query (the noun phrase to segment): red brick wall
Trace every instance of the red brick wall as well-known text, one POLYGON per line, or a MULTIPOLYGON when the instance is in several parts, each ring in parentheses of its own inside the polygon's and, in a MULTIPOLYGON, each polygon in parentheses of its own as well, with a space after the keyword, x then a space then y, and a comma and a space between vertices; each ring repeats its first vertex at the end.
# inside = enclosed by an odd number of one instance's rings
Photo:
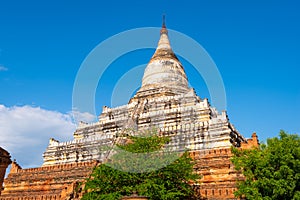
POLYGON ((26 200, 24 199, 44 200, 67 199, 71 198, 73 199, 77 199, 80 197, 76 190, 81 182, 90 175, 93 169, 98 163, 97 161, 90 161, 92 162, 71 163, 73 164, 56 165, 43 167, 26 169, 21 169, 17 164, 13 162, 11 171, 8 176, 4 181, 5 187, 0 198, 0 200, 26 200))
MULTIPOLYGON (((99 164, 96 160, 90 162, 86 162, 49 166, 27 169, 22 169, 17 163, 13 162, 11 170, 8 176, 4 181, 5 187, 0 198, 0 200, 28 200, 30 199, 39 200, 73 199, 79 199, 81 194, 75 191, 79 184, 79 183, 89 176, 95 166, 99 164)), ((196 172, 202 175, 202 178, 200 184, 196 186, 196 190, 201 194, 201 196, 211 200, 216 199, 235 199, 233 193, 236 189, 236 181, 243 179, 243 176, 235 171, 230 159, 232 155, 230 148, 220 148, 216 149, 204 150, 190 152, 191 157, 196 161, 194 168, 196 172)), ((259 145, 256 134, 253 134, 251 139, 242 144, 241 148, 246 149, 256 147, 259 145)))

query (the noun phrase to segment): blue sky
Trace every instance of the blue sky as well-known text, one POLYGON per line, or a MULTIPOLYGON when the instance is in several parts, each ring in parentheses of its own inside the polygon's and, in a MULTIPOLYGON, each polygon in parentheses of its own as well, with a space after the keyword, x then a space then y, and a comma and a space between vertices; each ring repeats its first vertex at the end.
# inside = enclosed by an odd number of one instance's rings
MULTIPOLYGON (((116 34, 126 30, 143 27, 160 27, 162 13, 166 14, 167 27, 188 35, 204 47, 216 64, 223 78, 227 97, 227 110, 230 120, 244 136, 249 137, 255 130, 261 140, 278 135, 280 128, 292 133, 300 133, 300 48, 300 3, 296 0, 238 0, 203 0, 169 1, 165 0, 139 1, 121 0, 113 1, 39 1, 30 0, 26 1, 0 1, 0 106, 0 121, 0 130, 1 134, 0 145, 6 148, 25 166, 33 166, 41 163, 41 155, 48 143, 48 138, 55 136, 62 140, 71 139, 74 126, 69 117, 72 107, 72 95, 73 85, 77 72, 86 56, 102 41, 116 34), (50 116, 59 116, 60 122, 54 121, 50 118, 40 121, 38 117, 23 115, 23 111, 50 116), (41 140, 35 149, 21 143, 26 138, 37 138, 41 140), (35 151, 40 159, 33 162, 22 157, 22 153, 35 151), (26 125, 26 131, 15 133, 19 129, 15 130, 16 123, 26 125), (13 145, 7 145, 10 140, 15 140, 13 145), (12 134, 16 137, 7 137, 12 134), (21 146, 15 151, 17 145, 21 146), (51 122, 56 125, 51 127, 51 122)), ((132 52, 115 61, 107 72, 107 79, 103 80, 101 89, 97 90, 96 99, 97 114, 99 114, 103 105, 110 105, 110 100, 100 95, 111 91, 117 78, 134 66, 148 62, 154 50, 149 49, 142 51, 132 52)), ((200 97, 210 97, 206 87, 200 76, 194 73, 193 68, 183 61, 190 82, 200 97)), ((129 99, 124 99, 125 104, 129 99)))

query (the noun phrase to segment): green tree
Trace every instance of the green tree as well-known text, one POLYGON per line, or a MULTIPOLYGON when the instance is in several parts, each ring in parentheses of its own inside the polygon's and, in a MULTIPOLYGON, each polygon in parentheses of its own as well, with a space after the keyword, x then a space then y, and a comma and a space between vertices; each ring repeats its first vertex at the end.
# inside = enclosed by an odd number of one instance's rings
POLYGON ((82 200, 93 199, 97 199, 114 200, 119 199, 123 196, 128 196, 135 192, 143 196, 147 196, 152 200, 162 200, 191 199, 197 196, 191 184, 192 182, 196 183, 200 176, 193 172, 193 162, 187 151, 179 154, 169 151, 162 151, 165 144, 169 142, 169 138, 158 136, 155 130, 144 133, 139 133, 139 137, 127 137, 131 141, 121 145, 117 145, 118 148, 114 149, 115 153, 110 158, 107 162, 96 167, 84 186, 87 193, 83 196, 82 200))
POLYGON ((247 150, 241 150, 234 148, 232 150, 234 154, 232 161, 236 169, 241 171, 245 177, 245 180, 238 182, 238 190, 234 193, 238 197, 242 197, 251 200, 261 200, 259 199, 268 200, 292 200, 300 199, 300 137, 296 134, 289 134, 283 131, 280 131, 279 137, 267 139, 267 144, 261 144, 258 148, 247 150))

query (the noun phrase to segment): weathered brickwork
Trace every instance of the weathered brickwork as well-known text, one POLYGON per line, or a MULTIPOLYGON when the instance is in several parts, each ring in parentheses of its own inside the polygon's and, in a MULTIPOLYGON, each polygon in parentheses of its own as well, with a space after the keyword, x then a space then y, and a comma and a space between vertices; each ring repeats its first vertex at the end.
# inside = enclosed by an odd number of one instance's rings
POLYGON ((3 188, 2 189, 3 183, 3 181, 5 176, 6 170, 8 166, 11 162, 10 158, 10 154, 7 151, 0 147, 0 194, 1 196, 1 192, 3 188))
POLYGON ((148 197, 144 196, 140 196, 135 193, 130 196, 125 196, 120 199, 122 200, 145 200, 150 199, 148 197))
MULTIPOLYGON (((200 185, 198 185, 197 190, 205 199, 211 199, 209 200, 217 199, 221 200, 230 199, 235 199, 233 193, 236 189, 236 181, 245 179, 240 173, 235 170, 233 165, 230 160, 232 156, 231 148, 215 148, 217 149, 194 151, 190 152, 190 156, 196 161, 194 168, 196 172, 202 176, 200 185)), ((251 139, 248 139, 246 142, 242 143, 242 148, 246 149, 256 147, 259 145, 256 134, 253 134, 251 139)))
POLYGON ((27 169, 23 169, 15 162, 12 163, 11 170, 8 176, 5 180, 5 188, 0 196, 0 200, 20 200, 31 199, 38 200, 53 199, 51 200, 59 199, 63 200, 72 199, 80 199, 80 183, 84 181, 84 179, 88 177, 92 171, 92 169, 99 163, 96 161, 88 161, 90 162, 75 163, 58 165, 27 169))

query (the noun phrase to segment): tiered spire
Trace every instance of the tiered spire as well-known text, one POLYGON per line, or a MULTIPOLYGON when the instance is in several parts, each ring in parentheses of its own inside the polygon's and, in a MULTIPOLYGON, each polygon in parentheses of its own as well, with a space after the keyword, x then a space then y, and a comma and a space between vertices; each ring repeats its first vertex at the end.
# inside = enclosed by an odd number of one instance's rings
POLYGON ((182 65, 172 50, 168 36, 168 32, 165 21, 165 15, 163 17, 162 27, 160 31, 160 38, 155 52, 147 66, 144 73, 141 91, 146 90, 150 88, 160 88, 164 87, 169 89, 174 90, 174 93, 178 93, 176 91, 188 91, 188 85, 187 78, 182 65))
POLYGON ((153 56, 152 55, 152 59, 157 58, 159 58, 163 56, 166 57, 172 58, 178 60, 171 47, 168 36, 168 31, 166 27, 165 19, 165 15, 163 15, 163 18, 162 27, 160 31, 160 37, 157 48, 153 56))

